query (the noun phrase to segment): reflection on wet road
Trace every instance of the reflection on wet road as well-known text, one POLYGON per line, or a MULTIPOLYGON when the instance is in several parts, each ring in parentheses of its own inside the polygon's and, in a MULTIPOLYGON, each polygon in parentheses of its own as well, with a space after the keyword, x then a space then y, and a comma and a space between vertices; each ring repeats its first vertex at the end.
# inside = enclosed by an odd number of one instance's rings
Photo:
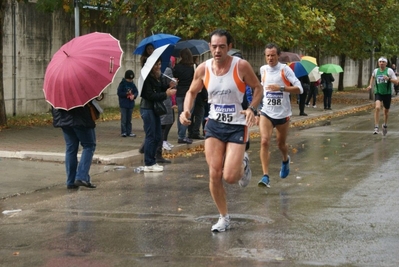
POLYGON ((56 187, 4 200, 0 203, 2 210, 22 209, 18 213, 0 216, 0 266, 284 266, 399 266, 398 246, 399 242, 399 182, 397 178, 399 146, 398 108, 392 107, 390 121, 390 130, 387 137, 372 135, 373 122, 370 112, 333 120, 324 126, 290 130, 289 143, 292 162, 290 175, 285 180, 278 178, 281 156, 273 143, 270 173, 271 189, 259 189, 256 183, 262 175, 259 157, 259 140, 253 140, 249 151, 253 178, 249 186, 243 189, 236 185, 226 185, 229 208, 232 220, 232 230, 216 234, 210 232, 211 225, 217 220, 218 215, 208 190, 207 167, 203 155, 174 159, 172 164, 166 165, 163 173, 146 174, 133 172, 133 167, 100 172, 93 177, 98 183, 98 189, 90 190, 83 188, 75 192, 56 187))

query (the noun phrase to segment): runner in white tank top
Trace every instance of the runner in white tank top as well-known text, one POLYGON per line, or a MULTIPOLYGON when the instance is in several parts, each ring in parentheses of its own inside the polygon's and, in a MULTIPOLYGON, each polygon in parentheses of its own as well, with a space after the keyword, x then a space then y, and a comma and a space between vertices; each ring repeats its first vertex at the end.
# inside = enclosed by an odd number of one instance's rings
POLYGON ((215 75, 212 70, 212 64, 214 59, 207 59, 206 64, 205 82, 204 84, 208 91, 208 102, 210 105, 210 109, 208 118, 227 124, 233 124, 246 125, 246 120, 245 115, 240 113, 243 110, 242 107, 243 98, 245 93, 245 84, 238 75, 238 63, 240 59, 236 57, 233 57, 230 68, 226 74, 219 76, 215 75))
POLYGON ((286 91, 272 91, 268 90, 268 85, 272 84, 276 84, 280 86, 290 86, 290 84, 299 88, 300 88, 302 94, 303 90, 300 81, 296 77, 292 69, 285 64, 278 63, 274 66, 265 65, 260 68, 261 78, 261 82, 264 90, 263 105, 261 111, 265 113, 270 117, 276 119, 281 119, 292 116, 290 100, 290 93, 286 91))
POLYGON ((274 127, 276 130, 276 139, 278 147, 282 155, 282 163, 280 173, 280 178, 285 178, 289 175, 290 169, 290 158, 288 154, 288 147, 286 143, 289 127, 289 119, 292 114, 289 94, 301 94, 303 91, 300 81, 296 78, 292 70, 284 64, 279 63, 278 60, 280 54, 280 50, 276 44, 270 43, 265 47, 265 58, 267 65, 260 67, 262 83, 264 91, 263 105, 259 122, 259 126, 261 138, 261 143, 260 156, 262 165, 263 175, 257 185, 261 187, 270 187, 269 171, 270 151, 270 146, 274 127))
POLYGON ((206 125, 205 155, 209 167, 210 191, 215 204, 220 214, 219 220, 210 230, 222 232, 230 228, 230 218, 228 214, 226 195, 223 180, 228 183, 233 184, 238 182, 243 188, 249 183, 251 175, 248 156, 245 152, 245 132, 247 128, 253 126, 255 122, 254 111, 261 101, 262 95, 262 87, 251 66, 247 61, 229 56, 228 52, 232 47, 232 38, 229 32, 222 30, 216 30, 210 34, 210 48, 213 59, 199 65, 195 72, 193 80, 185 98, 184 109, 179 118, 182 124, 189 125, 191 116, 190 112, 194 100, 199 91, 205 86, 208 90, 209 102, 212 106, 209 119, 206 125), (241 102, 243 101, 246 84, 254 89, 252 107, 242 111, 241 102))

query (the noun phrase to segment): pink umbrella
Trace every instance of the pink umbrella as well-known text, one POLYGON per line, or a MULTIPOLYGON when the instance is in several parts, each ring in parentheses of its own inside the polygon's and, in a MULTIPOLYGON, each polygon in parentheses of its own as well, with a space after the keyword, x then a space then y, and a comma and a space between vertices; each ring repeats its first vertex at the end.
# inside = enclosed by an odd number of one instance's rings
POLYGON ((46 70, 43 89, 46 101, 50 103, 54 108, 68 110, 78 107, 83 106, 93 99, 101 95, 103 91, 113 80, 120 67, 123 53, 122 49, 118 40, 111 35, 107 33, 94 32, 89 34, 77 37, 65 44, 55 53, 46 70))

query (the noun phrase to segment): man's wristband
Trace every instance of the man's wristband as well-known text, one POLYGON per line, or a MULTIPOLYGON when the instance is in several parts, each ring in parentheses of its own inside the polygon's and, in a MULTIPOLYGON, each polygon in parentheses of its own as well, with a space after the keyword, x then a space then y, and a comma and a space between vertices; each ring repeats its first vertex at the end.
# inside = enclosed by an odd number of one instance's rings
POLYGON ((257 111, 255 107, 251 106, 249 106, 249 109, 251 109, 256 117, 257 114, 257 111))

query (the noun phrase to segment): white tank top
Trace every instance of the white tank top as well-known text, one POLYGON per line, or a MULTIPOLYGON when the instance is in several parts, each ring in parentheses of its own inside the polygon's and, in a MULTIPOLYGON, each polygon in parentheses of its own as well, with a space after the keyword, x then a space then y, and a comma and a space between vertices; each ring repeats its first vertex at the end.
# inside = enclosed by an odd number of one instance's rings
POLYGON ((207 59, 206 64, 204 82, 205 87, 208 92, 208 102, 210 105, 209 118, 222 123, 231 124, 246 125, 245 115, 240 113, 242 110, 242 104, 245 92, 245 84, 238 75, 238 63, 241 58, 233 57, 229 70, 227 73, 221 76, 216 76, 212 70, 212 65, 213 59, 207 59))
POLYGON ((281 86, 289 86, 290 82, 285 76, 288 71, 285 64, 278 63, 276 66, 272 67, 265 65, 260 68, 261 78, 261 83, 264 89, 263 96, 263 103, 261 111, 270 117, 274 119, 281 119, 292 116, 291 106, 289 97, 290 93, 286 92, 274 91, 267 91, 266 88, 269 84, 277 84, 281 86))

